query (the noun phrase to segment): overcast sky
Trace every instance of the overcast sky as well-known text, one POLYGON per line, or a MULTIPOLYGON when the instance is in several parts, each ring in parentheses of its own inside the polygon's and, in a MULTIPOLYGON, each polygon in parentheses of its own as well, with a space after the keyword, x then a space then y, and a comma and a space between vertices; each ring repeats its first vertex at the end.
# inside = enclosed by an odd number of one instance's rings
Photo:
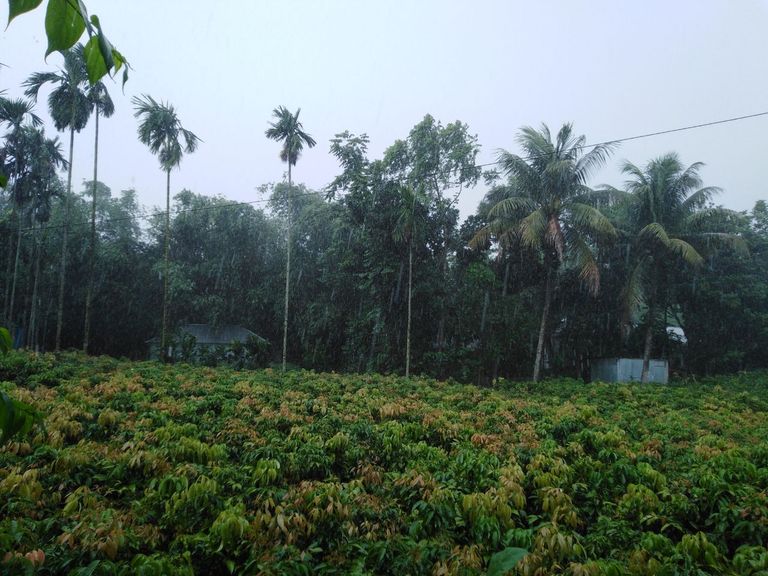
MULTIPOLYGON (((184 125, 205 141, 172 175, 172 192, 182 189, 244 201, 258 200, 257 186, 284 177, 277 144, 263 136, 274 107, 302 108, 301 121, 319 143, 299 160, 294 179, 319 190, 338 173, 338 165, 328 151, 328 140, 345 129, 370 135, 370 158, 376 158, 429 112, 445 124, 457 120, 467 123, 482 145, 479 162, 494 161, 499 147, 518 153, 515 136, 520 126, 547 123, 554 132, 566 121, 593 143, 768 110, 768 2, 764 0, 511 1, 453 0, 319 1, 85 0, 89 11, 98 15, 109 37, 134 67, 123 95, 119 83, 109 83, 117 109, 114 117, 101 123, 100 178, 115 191, 134 187, 145 205, 164 205, 164 178, 154 157, 138 142, 130 96, 145 93, 174 105, 184 125)), ((624 144, 593 182, 620 185, 623 180, 616 167, 623 158, 641 164, 667 151, 677 151, 684 162, 705 161, 704 183, 725 188, 716 202, 737 210, 750 210, 756 200, 768 197, 765 181, 767 116, 624 144)), ((0 85, 11 96, 21 95, 20 84, 32 71, 54 70, 62 60, 56 53, 45 62, 44 10, 18 17, 0 36, 0 85)), ((75 191, 92 172, 93 126, 89 125, 75 140, 75 191)), ((485 191, 481 187, 463 193, 459 206, 464 217, 472 213, 485 191)), ((1 3, 0 20, 7 19, 7 2, 1 3)), ((48 118, 43 100, 37 112, 48 118)))

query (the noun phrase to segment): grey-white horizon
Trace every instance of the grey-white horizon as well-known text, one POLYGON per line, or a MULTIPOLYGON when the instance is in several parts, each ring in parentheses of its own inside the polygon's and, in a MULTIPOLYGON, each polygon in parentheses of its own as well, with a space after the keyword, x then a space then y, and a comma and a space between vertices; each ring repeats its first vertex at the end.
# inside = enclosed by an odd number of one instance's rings
MULTIPOLYGON (((143 205, 164 206, 165 181, 155 157, 138 141, 130 98, 144 93, 175 105, 183 125, 204 140, 172 175, 172 193, 185 189, 238 201, 262 200, 256 187, 282 179, 285 168, 278 158, 279 146, 263 136, 274 107, 302 108, 301 120, 319 144, 303 154, 294 172, 295 180, 319 191, 340 171, 328 148, 328 140, 343 130, 370 135, 370 158, 375 158, 429 113, 442 122, 465 121, 482 146, 477 162, 493 162, 500 147, 517 153, 516 136, 520 126, 547 123, 554 132, 566 121, 593 143, 768 110, 768 3, 760 0, 600 1, 394 1, 384 2, 324 1, 240 2, 87 0, 88 10, 99 15, 109 37, 129 60, 133 69, 123 92, 119 82, 107 82, 117 108, 114 117, 101 122, 99 179, 116 191, 135 187, 143 205)), ((639 165, 668 151, 678 152, 685 163, 704 162, 704 183, 725 189, 714 201, 734 210, 750 210, 757 200, 768 197, 761 173, 768 116, 624 143, 591 184, 623 185, 618 166, 625 158, 639 165)), ((32 72, 58 69, 62 57, 53 53, 45 63, 44 11, 42 7, 13 21, 0 37, 0 87, 10 96, 22 96, 21 84, 32 72)), ((76 136, 73 187, 76 192, 92 174, 93 124, 76 136)), ((463 218, 473 213, 486 188, 480 186, 463 192, 458 203, 463 218)), ((37 112, 46 119, 47 133, 55 133, 47 111, 44 91, 37 112)))

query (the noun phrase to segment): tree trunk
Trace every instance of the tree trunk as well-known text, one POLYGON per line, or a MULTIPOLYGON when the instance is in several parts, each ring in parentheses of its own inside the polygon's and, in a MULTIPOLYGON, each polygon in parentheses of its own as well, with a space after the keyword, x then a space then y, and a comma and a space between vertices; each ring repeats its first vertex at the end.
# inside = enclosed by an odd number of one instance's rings
MULTIPOLYGON (((502 305, 504 300, 507 295, 509 274, 510 268, 510 262, 508 257, 507 257, 503 282, 502 291, 502 305)), ((499 352, 495 358, 493 371, 492 380, 496 380, 498 376, 498 371, 500 364, 501 356, 499 352)))
POLYGON ((89 275, 86 295, 83 344, 83 352, 88 353, 90 332, 94 280, 96 249, 96 205, 98 154, 99 130, 99 108, 97 104, 95 107, 95 129, 94 162, 92 193, 91 220, 90 255, 89 256, 89 275))
POLYGON ((36 349, 36 332, 38 301, 38 293, 41 257, 42 255, 43 244, 34 232, 35 238, 36 251, 35 260, 34 276, 31 307, 29 327, 29 331, 27 340, 29 348, 36 349))
POLYGON ((405 375, 407 379, 410 374, 411 337, 411 326, 412 304, 412 276, 413 254, 412 238, 409 242, 409 261, 408 284, 407 324, 406 345, 406 362, 405 375))
POLYGON ((653 320, 655 312, 655 303, 652 297, 649 307, 648 318, 644 342, 643 361, 641 376, 641 383, 647 383, 649 379, 650 358, 652 350, 652 342, 653 320))
POLYGON ((543 355, 544 345, 546 337, 546 330, 550 309, 553 287, 553 271, 551 265, 547 272, 545 291, 545 297, 540 326, 533 376, 533 381, 537 382, 540 377, 543 355))
POLYGON ((13 332, 14 326, 13 316, 14 314, 15 298, 18 275, 18 271, 20 255, 20 251, 22 232, 22 214, 19 210, 18 219, 18 231, 16 248, 13 271, 13 276, 8 313, 8 327, 11 332, 12 339, 14 336, 13 332))
POLYGON ((286 245, 286 273, 285 280, 283 338, 282 361, 282 370, 285 371, 287 367, 287 347, 288 325, 289 301, 290 273, 291 241, 292 207, 292 187, 291 162, 289 156, 288 161, 288 211, 287 222, 286 245))
POLYGON ((490 294, 487 288, 485 291, 481 316, 480 329, 481 339, 484 340, 485 328, 486 324, 487 312, 490 301, 490 294))
MULTIPOLYGON (((8 240, 7 256, 5 278, 5 289, 3 315, 3 323, 7 325, 9 321, 9 312, 8 308, 10 300, 12 281, 12 276, 14 257, 14 243, 13 235, 10 233, 8 240)), ((17 231, 17 235, 21 232, 17 231)))
POLYGON ((166 172, 167 179, 166 196, 165 232, 164 233, 164 263, 163 286, 163 306, 162 317, 161 340, 161 357, 164 361, 168 361, 168 345, 167 332, 168 310, 169 265, 170 216, 170 168, 166 172))
POLYGON ((73 122, 70 128, 70 142, 67 187, 66 194, 64 198, 64 216, 62 246, 60 264, 60 272, 58 298, 57 321, 54 351, 58 352, 61 347, 61 336, 63 325, 64 301, 68 233, 69 217, 69 203, 71 191, 73 152, 74 134, 73 122))

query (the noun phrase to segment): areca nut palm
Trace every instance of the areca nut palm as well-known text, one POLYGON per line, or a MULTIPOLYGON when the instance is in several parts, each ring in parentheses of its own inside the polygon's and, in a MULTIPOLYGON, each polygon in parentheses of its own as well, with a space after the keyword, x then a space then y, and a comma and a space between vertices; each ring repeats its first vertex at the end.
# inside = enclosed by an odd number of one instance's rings
POLYGON ((74 134, 81 131, 87 124, 92 108, 92 103, 88 96, 89 84, 85 61, 83 45, 79 44, 73 48, 64 52, 64 68, 58 72, 46 72, 34 73, 24 82, 25 94, 36 100, 40 90, 45 84, 52 84, 54 88, 48 97, 49 111, 58 131, 70 130, 67 187, 64 199, 65 215, 62 237, 55 345, 55 350, 60 350, 64 308, 64 293, 66 274, 66 261, 69 218, 69 199, 71 192, 74 140, 74 134))
POLYGON ((28 150, 28 171, 19 185, 28 188, 24 195, 30 198, 30 220, 32 224, 34 262, 33 285, 27 334, 27 346, 37 346, 37 321, 40 268, 44 245, 34 227, 35 222, 41 226, 50 219, 52 199, 61 195, 61 184, 56 171, 67 165, 60 147, 58 138, 47 139, 42 129, 31 126, 25 128, 28 150))
POLYGON ((66 162, 61 154, 58 139, 46 139, 42 129, 30 124, 23 124, 9 135, 5 149, 5 163, 14 175, 10 187, 15 212, 17 212, 19 229, 16 240, 16 251, 11 282, 7 294, 6 320, 12 327, 21 242, 21 229, 24 216, 39 222, 47 220, 50 215, 50 203, 53 196, 59 194, 58 180, 55 169, 65 166, 66 162))
POLYGON ((160 102, 147 95, 131 99, 135 109, 134 116, 139 119, 138 135, 141 142, 147 146, 153 154, 157 155, 161 168, 166 174, 166 206, 164 232, 163 304, 161 338, 162 357, 166 358, 168 347, 168 311, 170 224, 170 176, 172 169, 179 166, 184 154, 195 152, 201 140, 192 132, 182 126, 175 109, 171 104, 160 102))
POLYGON ((553 141, 549 128, 543 123, 539 130, 526 126, 521 129, 517 140, 523 151, 523 157, 500 149, 497 162, 509 178, 510 194, 490 209, 489 214, 492 220, 491 229, 499 233, 506 223, 523 244, 537 253, 546 273, 544 296, 533 371, 533 380, 538 381, 540 377, 552 298, 559 268, 565 264, 577 268, 581 279, 593 294, 599 290, 599 269, 594 252, 594 245, 601 240, 614 237, 616 233, 612 223, 594 206, 596 193, 587 184, 590 175, 605 163, 613 148, 611 143, 597 145, 586 151, 586 137, 573 135, 572 124, 564 124, 553 141))
POLYGON ((670 266, 694 269, 704 264, 703 257, 694 245, 703 242, 725 243, 740 248, 745 245, 739 236, 717 230, 724 209, 708 207, 712 197, 722 190, 717 187, 704 187, 699 171, 704 164, 697 162, 685 167, 676 153, 668 153, 650 161, 645 167, 641 168, 628 161, 623 163, 622 172, 629 177, 625 187, 630 196, 630 232, 633 236, 631 266, 622 296, 626 322, 643 303, 646 309, 641 382, 648 381, 653 332, 660 309, 666 309, 667 301, 663 291, 669 280, 670 266))
POLYGON ((99 116, 110 117, 114 114, 114 104, 103 82, 99 81, 92 85, 87 93, 92 104, 95 117, 94 146, 94 158, 93 177, 91 190, 92 194, 91 215, 91 229, 89 250, 88 281, 86 296, 84 324, 83 351, 88 352, 90 332, 92 303, 94 284, 94 275, 96 255, 96 220, 98 164, 99 138, 99 116))
POLYGON ((304 131, 302 124, 299 120, 300 108, 294 113, 281 106, 273 110, 274 121, 269 123, 269 127, 265 132, 267 138, 283 143, 280 153, 280 159, 288 164, 288 200, 286 238, 286 269, 283 329, 282 368, 285 372, 287 364, 287 345, 290 279, 291 238, 292 210, 292 166, 295 166, 305 146, 312 149, 317 143, 309 134, 304 131))
POLYGON ((398 242, 406 243, 408 247, 408 288, 407 309, 406 354, 405 377, 408 378, 410 374, 411 344, 412 300, 413 261, 414 241, 422 233, 425 221, 425 210, 428 200, 422 192, 409 186, 401 186, 398 190, 401 202, 401 206, 393 235, 393 239, 398 242))
MULTIPOLYGON (((23 151, 26 140, 23 136, 23 128, 28 119, 31 126, 38 127, 42 124, 41 120, 33 111, 34 106, 30 101, 23 99, 9 99, 0 94, 0 125, 5 125, 10 129, 5 135, 5 145, 0 150, 0 172, 3 176, 2 188, 7 188, 11 196, 13 209, 17 214, 18 227, 16 243, 16 257, 13 271, 11 271, 12 258, 8 258, 8 266, 6 270, 6 279, 3 318, 4 323, 10 324, 12 319, 16 282, 16 274, 18 266, 18 257, 20 246, 22 210, 27 200, 22 186, 15 186, 16 182, 25 170, 25 164, 26 156, 23 151)), ((9 249, 12 244, 11 238, 9 249)))

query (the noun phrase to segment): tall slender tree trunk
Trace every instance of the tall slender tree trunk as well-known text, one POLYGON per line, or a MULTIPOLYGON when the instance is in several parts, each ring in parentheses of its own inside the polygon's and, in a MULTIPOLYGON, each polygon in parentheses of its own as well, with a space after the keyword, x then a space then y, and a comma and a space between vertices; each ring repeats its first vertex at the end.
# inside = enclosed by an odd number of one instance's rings
POLYGON ((83 352, 87 353, 89 345, 94 279, 96 251, 96 208, 98 153, 99 131, 99 108, 97 104, 95 107, 95 129, 94 162, 92 193, 91 220, 90 251, 89 258, 89 275, 86 295, 84 327, 83 352))
POLYGON ((8 322, 13 338, 14 320, 14 312, 16 289, 18 278, 18 272, 20 255, 20 251, 22 232, 22 213, 19 209, 18 218, 18 231, 13 271, 13 275, 8 314, 8 322))
MULTIPOLYGON (((3 323, 6 324, 9 322, 9 312, 8 308, 10 300, 12 281, 12 276, 14 257, 14 239, 12 234, 10 234, 8 240, 7 256, 5 278, 5 291, 3 313, 3 323)), ((17 229, 17 235, 20 233, 17 229)))
POLYGON ((292 185, 291 162, 289 156, 288 161, 288 212, 286 242, 286 269, 285 286, 284 309, 282 364, 282 370, 285 371, 287 367, 287 346, 288 324, 289 302, 290 272, 291 242, 292 208, 292 185))
POLYGON ((649 379, 650 358, 652 350, 652 340, 653 326, 655 311, 655 301, 652 295, 649 305, 648 318, 644 340, 643 361, 641 376, 641 383, 648 383, 649 379))
MULTIPOLYGON (((507 258, 505 266, 505 270, 502 289, 502 304, 507 295, 508 283, 510 267, 510 262, 508 258, 507 258)), ((496 356, 494 363, 493 373, 492 380, 496 380, 498 376, 498 372, 500 364, 501 356, 500 351, 496 356)))
POLYGON ((544 345, 546 338, 546 329, 550 310, 553 288, 553 269, 549 265, 547 273, 545 291, 545 297, 540 326, 535 361, 533 375, 533 381, 537 383, 540 377, 543 358, 544 345))
POLYGON ((161 357, 164 361, 168 361, 168 343, 167 339, 168 303, 169 273, 169 251, 170 229, 170 168, 166 172, 167 179, 166 200, 165 228, 164 233, 164 262, 163 285, 163 306, 162 317, 161 340, 161 357))
POLYGON ((57 321, 54 351, 58 352, 61 347, 61 336, 63 324, 64 302, 66 267, 69 215, 72 175, 73 150, 74 138, 74 122, 72 122, 70 129, 70 142, 67 187, 66 194, 64 198, 64 215, 63 232, 60 265, 60 273, 58 295, 57 321))
POLYGON ((33 232, 35 239, 35 245, 36 249, 35 260, 34 276, 31 307, 29 326, 29 331, 27 339, 28 347, 34 349, 36 348, 36 334, 38 302, 38 293, 40 270, 40 266, 42 254, 43 244, 39 238, 37 233, 33 232))
POLYGON ((412 279, 413 257, 413 245, 412 238, 409 242, 409 261, 408 284, 407 322, 406 347, 406 366, 405 375, 407 379, 410 374, 411 341, 412 304, 412 279))

